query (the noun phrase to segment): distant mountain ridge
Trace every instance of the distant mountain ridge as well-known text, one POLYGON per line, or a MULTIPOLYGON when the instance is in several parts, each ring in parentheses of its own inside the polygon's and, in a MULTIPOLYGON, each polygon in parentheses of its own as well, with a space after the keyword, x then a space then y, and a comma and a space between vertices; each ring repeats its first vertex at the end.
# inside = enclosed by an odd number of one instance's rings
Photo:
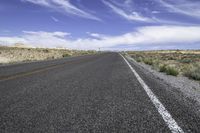
POLYGON ((20 43, 16 43, 13 45, 9 47, 23 48, 35 48, 33 46, 26 44, 20 43))

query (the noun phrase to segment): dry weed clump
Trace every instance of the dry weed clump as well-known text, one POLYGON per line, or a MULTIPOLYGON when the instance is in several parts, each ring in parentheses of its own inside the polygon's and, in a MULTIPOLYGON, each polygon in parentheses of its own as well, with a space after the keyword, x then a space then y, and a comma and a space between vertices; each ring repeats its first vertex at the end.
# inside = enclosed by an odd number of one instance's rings
POLYGON ((181 75, 186 76, 192 79, 196 80, 200 80, 200 50, 166 50, 167 51, 163 50, 159 51, 129 51, 128 54, 138 62, 142 62, 148 65, 151 65, 153 69, 157 70, 158 71, 166 73, 166 74, 176 76, 181 75))
POLYGON ((194 63, 196 64, 192 64, 185 70, 184 75, 192 79, 196 80, 200 80, 200 63, 194 63))

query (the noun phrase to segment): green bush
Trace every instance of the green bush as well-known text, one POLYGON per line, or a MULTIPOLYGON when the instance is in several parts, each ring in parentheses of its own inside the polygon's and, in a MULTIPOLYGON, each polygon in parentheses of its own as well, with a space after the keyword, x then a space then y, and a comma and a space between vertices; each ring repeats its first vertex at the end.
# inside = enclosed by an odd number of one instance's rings
POLYGON ((66 53, 61 56, 66 57, 72 56, 68 53, 66 53))
POLYGON ((89 52, 87 51, 85 51, 80 54, 85 55, 89 54, 89 52))
POLYGON ((200 64, 194 64, 190 66, 184 73, 184 75, 192 79, 196 80, 200 80, 200 64))
POLYGON ((158 71, 160 70, 159 65, 160 65, 160 61, 158 60, 157 60, 153 61, 153 63, 152 68, 158 71))
POLYGON ((51 57, 47 57, 47 59, 55 59, 55 57, 53 56, 49 56, 51 57))
POLYGON ((168 75, 176 76, 180 73, 179 72, 175 67, 168 66, 165 64, 163 65, 161 65, 159 69, 160 72, 164 72, 168 75))
POLYGON ((165 65, 161 65, 159 69, 160 72, 166 72, 167 70, 167 65, 163 64, 165 65))
POLYGON ((149 65, 153 65, 153 60, 148 58, 145 58, 143 61, 144 63, 149 65))
POLYGON ((188 63, 188 64, 192 62, 192 60, 190 59, 183 59, 178 62, 184 63, 188 63))
POLYGON ((143 58, 142 60, 142 57, 139 57, 137 58, 136 59, 137 62, 142 62, 143 58))
POLYGON ((175 58, 173 57, 168 57, 167 60, 175 60, 175 58))
POLYGON ((49 53, 49 50, 48 49, 44 49, 43 52, 45 53, 49 53))
POLYGON ((179 73, 179 71, 174 67, 172 67, 168 66, 166 72, 167 75, 177 76, 179 73))

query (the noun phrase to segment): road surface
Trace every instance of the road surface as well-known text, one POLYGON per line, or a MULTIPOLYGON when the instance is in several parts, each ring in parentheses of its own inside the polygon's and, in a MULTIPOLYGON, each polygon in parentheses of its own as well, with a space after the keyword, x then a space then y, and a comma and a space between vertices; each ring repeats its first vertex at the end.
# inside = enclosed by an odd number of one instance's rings
POLYGON ((192 132, 196 133, 200 132, 200 110, 194 101, 186 97, 176 89, 150 74, 133 62, 129 61, 118 53, 102 53, 102 54, 82 56, 49 61, 45 61, 11 65, 0 67, 0 133, 64 133, 68 132, 72 133, 83 132, 87 133, 90 132, 118 132, 123 133, 128 132, 151 133, 192 132), (139 75, 135 75, 134 71, 139 75))

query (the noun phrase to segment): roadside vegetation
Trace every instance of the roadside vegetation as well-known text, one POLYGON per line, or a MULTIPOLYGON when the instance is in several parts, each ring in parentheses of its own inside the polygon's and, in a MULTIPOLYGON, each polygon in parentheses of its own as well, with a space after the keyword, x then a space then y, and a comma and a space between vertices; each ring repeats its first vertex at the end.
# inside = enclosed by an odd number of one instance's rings
POLYGON ((95 51, 90 51, 74 50, 60 49, 56 49, 38 48, 24 48, 12 47, 0 46, 0 64, 5 64, 9 63, 22 62, 34 61, 41 60, 46 60, 62 58, 74 56, 78 56, 82 55, 93 54, 98 53, 95 51))
POLYGON ((200 80, 200 50, 184 50, 186 51, 176 50, 171 51, 169 50, 163 50, 159 51, 131 51, 127 52, 128 54, 138 62, 144 63, 148 65, 152 66, 152 68, 160 72, 167 73, 165 74, 175 76, 182 75, 188 77, 188 78, 196 80, 200 80))

